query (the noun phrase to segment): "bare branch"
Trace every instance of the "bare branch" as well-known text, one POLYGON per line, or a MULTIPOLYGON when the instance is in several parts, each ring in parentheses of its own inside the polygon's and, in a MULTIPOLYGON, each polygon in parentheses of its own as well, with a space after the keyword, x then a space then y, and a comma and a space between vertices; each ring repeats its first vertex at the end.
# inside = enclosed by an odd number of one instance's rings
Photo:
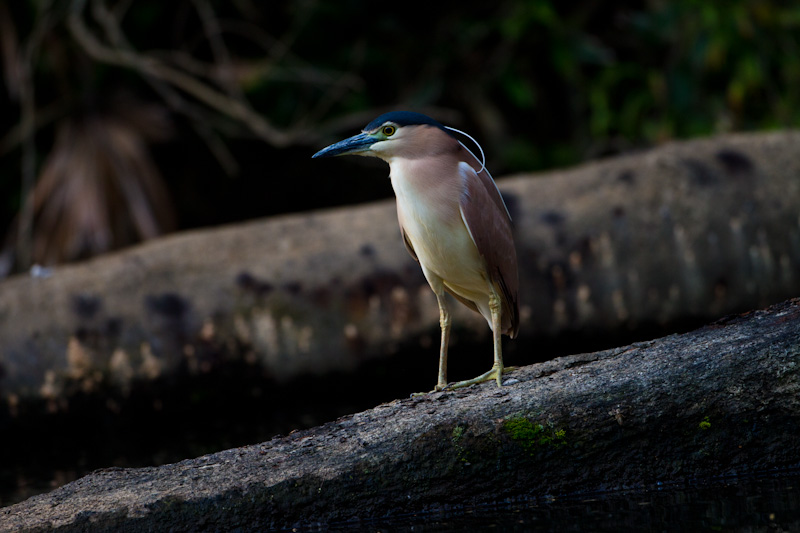
POLYGON ((123 34, 119 25, 119 19, 117 15, 111 12, 101 0, 92 0, 92 14, 94 18, 102 27, 106 35, 106 39, 115 46, 122 48, 131 49, 130 44, 123 34))
POLYGON ((248 103, 234 99, 212 88, 193 77, 164 64, 156 58, 128 50, 110 48, 98 41, 85 24, 80 15, 83 1, 76 0, 73 6, 73 10, 68 19, 68 28, 77 42, 89 56, 99 61, 135 70, 147 78, 154 78, 168 83, 191 95, 208 106, 247 125, 250 130, 265 141, 280 147, 290 144, 298 135, 298 131, 284 131, 274 127, 250 107, 248 103))
MULTIPOLYGON (((186 116, 190 119, 195 130, 207 145, 228 177, 237 174, 239 170, 238 165, 222 139, 215 133, 208 123, 213 122, 213 118, 208 116, 195 106, 185 100, 166 82, 157 78, 145 77, 145 79, 170 107, 177 112, 186 116)), ((103 29, 107 39, 117 47, 132 51, 132 47, 119 27, 120 13, 120 8, 128 8, 122 4, 113 12, 106 7, 102 0, 93 0, 93 16, 103 29)), ((194 64, 185 65, 196 68, 195 73, 209 78, 213 77, 208 73, 211 69, 201 62, 195 60, 194 64), (198 63, 202 68, 197 67, 198 63)), ((191 71, 188 67, 183 70, 191 71)))
POLYGON ((234 81, 234 70, 230 55, 226 46, 221 36, 221 32, 216 14, 210 4, 207 0, 194 0, 194 4, 204 28, 205 35, 210 44, 221 83, 228 93, 230 97, 240 101, 244 101, 244 97, 238 86, 234 81))

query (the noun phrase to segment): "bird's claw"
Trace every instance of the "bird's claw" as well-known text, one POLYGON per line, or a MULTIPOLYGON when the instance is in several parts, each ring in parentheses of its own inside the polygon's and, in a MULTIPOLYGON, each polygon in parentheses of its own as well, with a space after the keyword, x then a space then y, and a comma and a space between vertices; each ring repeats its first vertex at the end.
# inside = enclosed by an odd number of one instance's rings
POLYGON ((420 397, 439 392, 450 392, 460 388, 464 388, 473 385, 495 379, 499 387, 503 387, 502 376, 517 369, 517 367, 512 366, 510 367, 503 367, 500 373, 497 372, 498 368, 494 367, 485 373, 473 379, 450 383, 442 384, 437 384, 433 390, 428 392, 412 393, 409 397, 420 397))
POLYGON ((473 379, 456 382, 447 384, 442 387, 437 384, 436 391, 452 391, 458 389, 493 380, 496 380, 498 386, 502 388, 502 375, 510 372, 516 370, 517 367, 502 367, 494 366, 489 371, 473 379))

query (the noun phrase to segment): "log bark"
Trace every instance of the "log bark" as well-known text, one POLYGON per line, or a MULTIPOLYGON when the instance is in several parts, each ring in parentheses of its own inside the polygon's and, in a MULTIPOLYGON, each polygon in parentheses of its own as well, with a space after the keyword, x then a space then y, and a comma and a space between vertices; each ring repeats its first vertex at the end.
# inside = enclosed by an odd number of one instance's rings
POLYGON ((436 509, 440 506, 495 502, 507 498, 569 494, 574 492, 646 488, 650 485, 800 466, 800 298, 763 310, 725 319, 693 332, 590 354, 570 356, 518 369, 502 389, 490 383, 462 390, 400 400, 260 444, 233 449, 157 468, 100 470, 54 491, 0 510, 0 528, 4 531, 79 531, 218 530, 280 528, 336 522, 436 509))
MULTIPOLYGON (((436 344, 438 313, 434 297, 400 240, 392 200, 371 205, 298 215, 174 235, 80 264, 55 268, 50 277, 20 276, 0 282, 0 399, 12 404, 29 399, 60 399, 74 392, 113 387, 124 390, 134 383, 172 375, 177 371, 206 372, 229 361, 245 359, 279 381, 302 374, 354 369, 366 358, 393 353, 404 343, 436 344)), ((514 219, 521 271, 521 343, 558 334, 625 331, 647 324, 670 324, 690 317, 702 321, 780 301, 800 292, 800 133, 794 131, 726 136, 669 144, 651 151, 592 163, 571 170, 499 180, 514 219)), ((460 339, 490 334, 481 316, 455 305, 455 330, 480 332, 460 339)))

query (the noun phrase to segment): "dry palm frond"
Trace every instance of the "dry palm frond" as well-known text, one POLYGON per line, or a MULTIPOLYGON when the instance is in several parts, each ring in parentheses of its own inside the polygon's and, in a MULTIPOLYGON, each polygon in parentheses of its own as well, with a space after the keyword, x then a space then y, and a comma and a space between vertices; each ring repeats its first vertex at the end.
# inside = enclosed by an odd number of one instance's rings
POLYGON ((32 243, 17 243, 17 247, 31 244, 33 262, 48 265, 93 255, 159 235, 174 228, 174 216, 166 188, 148 150, 148 143, 164 136, 169 130, 169 124, 164 111, 156 106, 127 101, 113 107, 110 112, 66 119, 58 125, 54 145, 42 168, 31 197, 34 220, 32 243))

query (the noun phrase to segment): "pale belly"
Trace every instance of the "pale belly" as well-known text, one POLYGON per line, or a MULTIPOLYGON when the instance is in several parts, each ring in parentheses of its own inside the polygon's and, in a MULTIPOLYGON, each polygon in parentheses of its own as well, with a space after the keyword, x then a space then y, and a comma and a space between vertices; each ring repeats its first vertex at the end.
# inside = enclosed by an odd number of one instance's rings
POLYGON ((484 263, 456 207, 447 212, 439 206, 432 208, 423 204, 411 204, 398 196, 398 211, 403 222, 406 233, 423 268, 441 279, 447 288, 460 296, 477 303, 488 299, 489 285, 486 279, 484 263))

